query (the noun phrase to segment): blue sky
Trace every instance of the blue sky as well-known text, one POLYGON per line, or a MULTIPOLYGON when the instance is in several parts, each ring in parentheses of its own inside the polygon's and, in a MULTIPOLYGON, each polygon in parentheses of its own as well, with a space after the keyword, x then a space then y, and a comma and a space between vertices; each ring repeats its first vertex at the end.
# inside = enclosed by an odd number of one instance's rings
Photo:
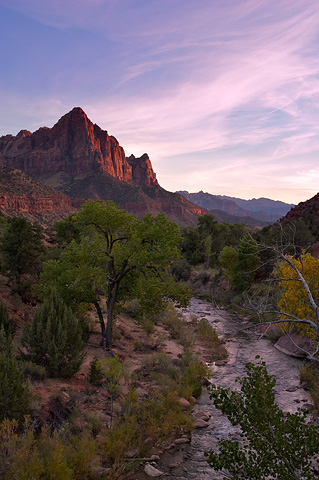
POLYGON ((161 186, 171 191, 183 189, 193 192, 200 191, 249 198, 262 196, 294 203, 310 198, 319 191, 319 15, 318 0, 35 0, 0 0, 0 135, 15 134, 22 129, 35 130, 41 126, 51 127, 64 114, 76 106, 81 106, 92 121, 116 137, 128 155, 148 153, 161 186))

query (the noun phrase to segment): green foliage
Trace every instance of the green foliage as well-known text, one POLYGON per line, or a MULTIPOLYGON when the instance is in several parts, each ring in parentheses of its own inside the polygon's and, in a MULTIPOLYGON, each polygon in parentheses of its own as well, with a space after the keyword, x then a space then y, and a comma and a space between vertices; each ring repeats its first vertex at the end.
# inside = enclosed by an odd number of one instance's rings
POLYGON ((102 357, 98 364, 99 367, 102 374, 105 379, 105 385, 108 392, 110 396, 114 399, 119 395, 121 390, 120 383, 122 379, 126 378, 127 374, 127 369, 125 363, 121 361, 118 355, 116 355, 112 358, 102 357))
POLYGON ((237 250, 233 247, 227 246, 225 246, 222 250, 219 256, 218 260, 220 264, 225 270, 225 275, 228 280, 233 284, 238 266, 238 254, 237 250))
POLYGON ((206 346, 210 351, 214 359, 214 360, 227 358, 228 355, 227 350, 220 340, 216 331, 211 325, 206 318, 202 318, 199 322, 196 328, 196 333, 199 338, 206 346))
POLYGON ((101 436, 101 446, 100 451, 104 461, 117 465, 122 463, 127 451, 135 448, 141 456, 149 455, 152 449, 155 444, 159 446, 168 440, 172 440, 177 434, 184 432, 188 432, 192 430, 192 422, 188 415, 182 409, 178 403, 178 397, 173 393, 163 395, 153 394, 147 399, 139 403, 136 402, 135 396, 130 393, 128 397, 124 399, 125 405, 125 409, 128 413, 115 425, 113 429, 106 432, 104 436, 101 436))
POLYGON ((23 374, 24 378, 28 379, 32 382, 40 382, 45 380, 47 376, 47 373, 45 368, 32 362, 28 361, 25 361, 22 366, 23 374))
POLYGON ((205 215, 198 218, 198 228, 186 227, 182 228, 183 241, 181 245, 184 258, 192 265, 206 264, 206 267, 213 266, 217 264, 218 257, 225 246, 233 247, 237 247, 241 239, 244 235, 246 231, 246 227, 241 224, 235 224, 217 223, 213 216, 209 215, 205 215))
POLYGON ((40 227, 35 225, 34 226, 24 218, 14 217, 8 221, 8 226, 3 236, 2 243, 3 269, 9 272, 18 278, 25 273, 38 275, 44 257, 45 249, 42 239, 42 235, 40 227))
POLYGON ((77 242, 74 238, 62 253, 59 260, 45 262, 41 278, 42 290, 50 289, 52 285, 56 286, 66 301, 70 303, 93 303, 97 310, 101 327, 103 342, 106 346, 111 347, 114 310, 118 302, 133 298, 139 298, 142 311, 158 311, 170 298, 185 305, 188 301, 190 295, 187 289, 178 285, 169 274, 171 263, 181 255, 177 246, 181 239, 177 225, 168 221, 164 215, 159 215, 155 218, 150 214, 144 216, 142 220, 120 209, 112 202, 86 202, 80 211, 72 217, 75 225, 80 233, 77 242), (107 296, 107 323, 105 322, 100 305, 101 295, 107 296))
POLYGON ((246 479, 265 480, 269 478, 275 478, 279 480, 311 479, 315 478, 315 468, 311 458, 319 451, 319 442, 318 427, 307 424, 305 413, 300 411, 295 414, 283 413, 276 404, 274 392, 275 381, 268 375, 264 361, 256 365, 250 363, 246 363, 247 377, 240 379, 241 389, 240 393, 212 385, 210 392, 215 406, 225 414, 233 425, 241 426, 241 441, 222 440, 219 444, 219 454, 213 451, 207 452, 208 462, 215 470, 230 471, 233 479, 246 479))
POLYGON ((203 386, 207 378, 211 375, 206 366, 190 350, 186 350, 183 354, 180 359, 172 361, 171 357, 163 352, 147 356, 143 360, 143 365, 138 373, 139 378, 149 375, 161 388, 161 392, 166 395, 171 391, 181 397, 188 398, 192 396, 199 397, 203 386))
POLYGON ((243 291, 247 289, 252 283, 256 275, 257 269, 260 263, 258 252, 258 247, 256 241, 250 236, 244 236, 240 242, 238 248, 238 260, 236 272, 234 278, 234 283, 239 291, 243 291))
POLYGON ((96 444, 94 440, 84 435, 67 437, 63 433, 51 435, 48 429, 43 429, 40 435, 36 436, 31 427, 29 420, 27 420, 22 430, 18 428, 18 424, 14 421, 4 420, 0 425, 0 478, 5 480, 92 480, 96 478, 92 468, 92 461, 96 453, 96 444))
POLYGON ((89 383, 97 387, 101 386, 103 382, 104 376, 102 372, 100 363, 97 358, 98 357, 93 357, 95 358, 91 361, 88 375, 87 379, 89 383))
POLYGON ((56 377, 70 377, 79 369, 84 357, 83 353, 84 343, 82 337, 83 333, 82 326, 70 308, 65 303, 54 289, 41 306, 37 307, 32 323, 24 328, 22 339, 22 345, 27 349, 27 358, 33 362, 46 368, 49 376, 56 377))
POLYGON ((187 346, 191 343, 192 339, 189 333, 189 329, 187 329, 182 315, 172 304, 168 304, 165 309, 159 314, 155 318, 156 322, 164 325, 169 331, 173 339, 177 340, 180 343, 187 346))
POLYGON ((28 387, 24 379, 21 367, 17 362, 11 339, 11 337, 6 335, 3 329, 0 329, 0 421, 6 419, 15 419, 21 422, 29 411, 30 395, 28 387))
POLYGON ((4 304, 0 302, 0 330, 3 329, 5 334, 8 336, 13 337, 15 333, 15 328, 16 330, 15 324, 11 318, 9 316, 8 311, 4 304))

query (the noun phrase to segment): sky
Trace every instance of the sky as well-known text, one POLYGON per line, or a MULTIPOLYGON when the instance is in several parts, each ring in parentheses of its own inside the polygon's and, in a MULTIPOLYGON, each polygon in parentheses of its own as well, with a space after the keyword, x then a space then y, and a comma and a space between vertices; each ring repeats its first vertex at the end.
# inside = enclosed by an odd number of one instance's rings
POLYGON ((148 153, 160 185, 169 191, 184 190, 232 196, 246 199, 264 197, 296 204, 314 196, 319 190, 319 10, 318 0, 0 0, 0 135, 17 134, 21 129, 36 130, 42 126, 52 127, 60 117, 76 106, 81 107, 92 121, 116 137, 128 156, 148 153))

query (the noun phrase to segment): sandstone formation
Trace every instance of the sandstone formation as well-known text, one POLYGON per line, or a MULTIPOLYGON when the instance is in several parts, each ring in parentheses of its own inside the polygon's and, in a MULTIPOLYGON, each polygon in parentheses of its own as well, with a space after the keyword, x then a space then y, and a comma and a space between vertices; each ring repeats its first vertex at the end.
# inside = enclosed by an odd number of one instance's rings
POLYGON ((0 169, 0 211, 6 215, 22 215, 32 220, 37 220, 52 223, 49 221, 56 221, 64 218, 74 210, 69 197, 61 193, 42 184, 19 170, 5 167, 0 169))
POLYGON ((108 174, 120 181, 142 183, 149 186, 158 185, 149 159, 146 154, 139 158, 132 156, 126 159, 124 151, 116 139, 98 126, 92 123, 81 108, 77 107, 63 117, 51 128, 43 127, 33 133, 26 130, 20 131, 17 136, 7 135, 0 138, 0 161, 3 166, 20 169, 37 178, 64 172, 74 177, 95 171, 108 174))
POLYGON ((169 219, 185 224, 196 224, 198 216, 209 212, 191 203, 180 195, 165 191, 158 183, 147 153, 138 158, 132 155, 126 159, 124 151, 115 138, 90 121, 82 109, 77 107, 65 115, 51 128, 43 127, 33 133, 27 130, 22 130, 15 136, 7 135, 0 138, 0 166, 13 168, 21 170, 51 187, 71 196, 73 206, 77 208, 87 199, 113 200, 118 205, 137 215, 141 216, 148 212, 153 214, 166 213, 169 219))

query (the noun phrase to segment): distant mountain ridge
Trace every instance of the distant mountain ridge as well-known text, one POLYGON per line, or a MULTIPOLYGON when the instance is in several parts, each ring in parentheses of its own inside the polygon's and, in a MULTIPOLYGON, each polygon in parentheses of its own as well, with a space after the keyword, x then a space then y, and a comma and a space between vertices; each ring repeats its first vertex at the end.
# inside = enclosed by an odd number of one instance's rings
POLYGON ((276 221, 285 215, 294 205, 265 198, 245 200, 235 197, 216 195, 201 191, 196 193, 190 193, 186 191, 179 191, 175 193, 179 193, 192 202, 212 212, 218 210, 236 217, 242 217, 244 223, 246 224, 253 223, 252 219, 258 220, 260 222, 259 227, 276 221))
POLYGON ((149 212, 153 214, 165 213, 169 219, 182 224, 196 224, 198 216, 209 212, 179 195, 166 191, 159 185, 147 153, 138 158, 133 155, 127 158, 123 149, 115 138, 90 121, 81 107, 76 107, 64 116, 51 128, 43 127, 33 133, 27 130, 22 130, 16 136, 8 135, 0 137, 0 167, 7 167, 20 170, 49 186, 71 197, 73 206, 78 207, 87 199, 113 200, 121 207, 140 216, 149 212))

